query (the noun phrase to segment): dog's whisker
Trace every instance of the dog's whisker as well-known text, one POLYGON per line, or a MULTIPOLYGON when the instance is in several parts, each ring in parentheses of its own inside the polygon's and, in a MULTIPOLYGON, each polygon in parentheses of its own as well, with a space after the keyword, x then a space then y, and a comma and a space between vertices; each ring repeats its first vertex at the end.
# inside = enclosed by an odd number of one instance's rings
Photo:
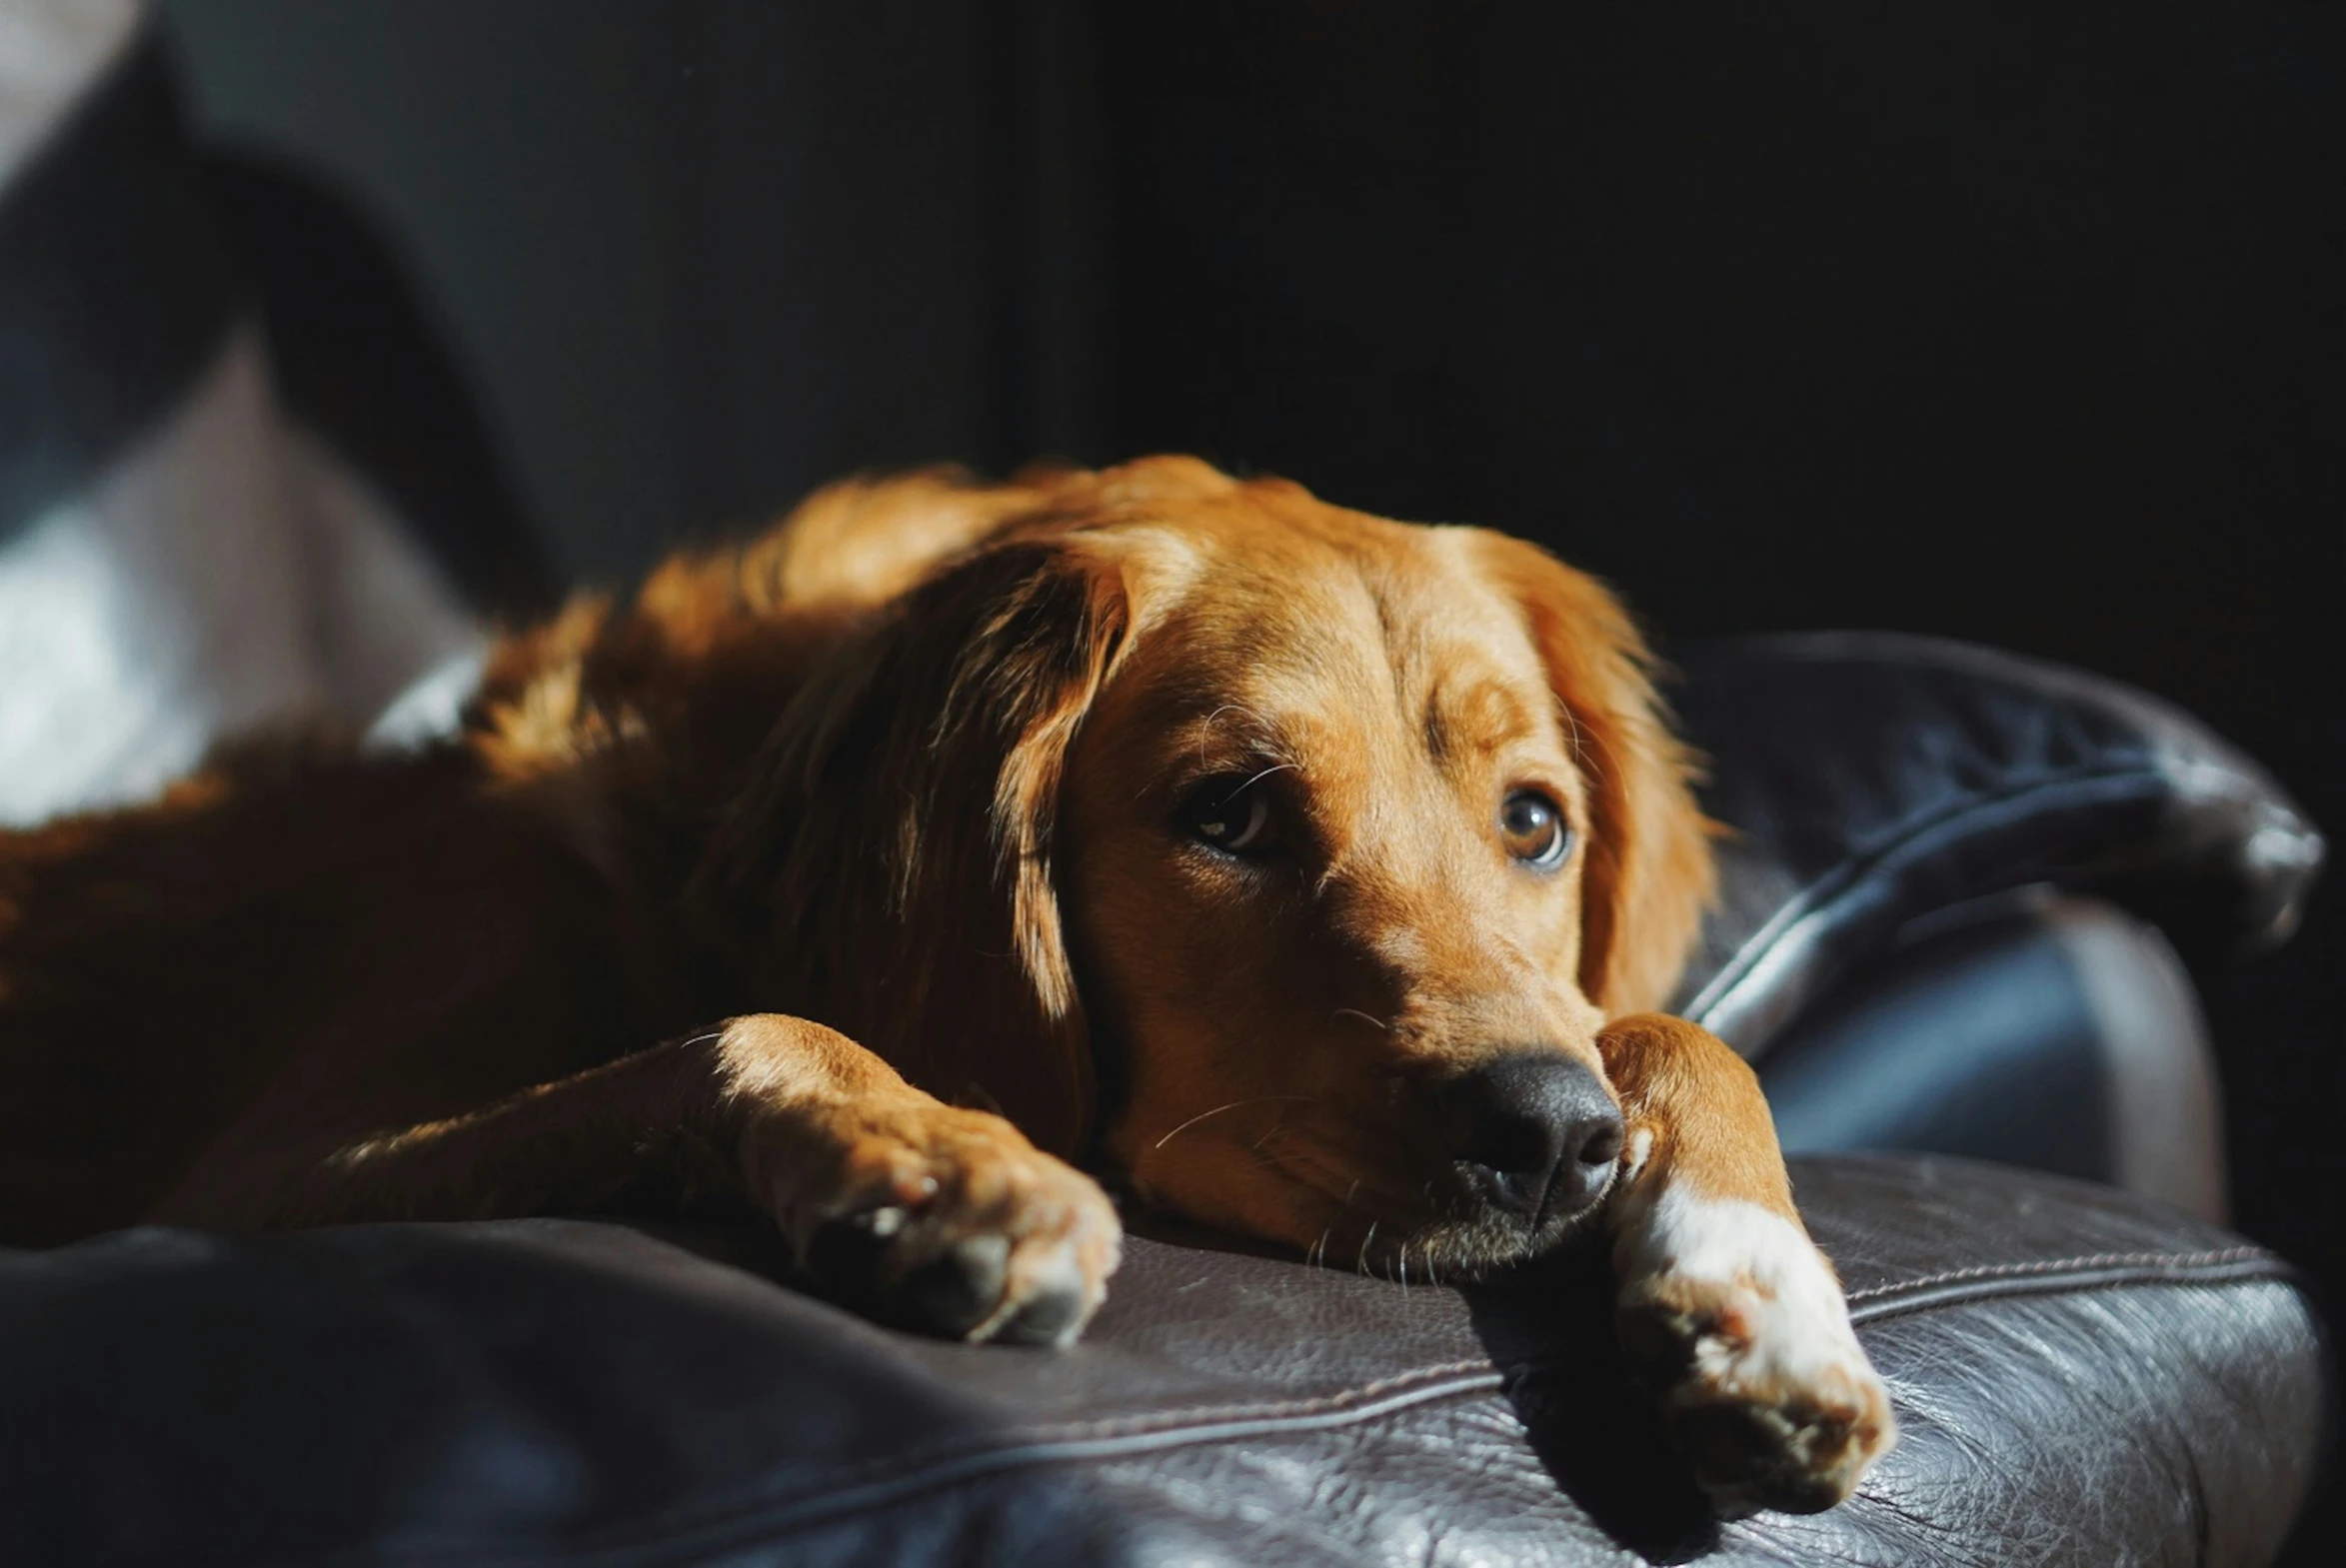
POLYGON ((1212 727, 1222 714, 1229 711, 1238 705, 1224 704, 1208 714, 1198 727, 1197 751, 1199 766, 1204 767, 1206 760, 1206 747, 1210 738, 1212 727))
POLYGON ((1266 1142, 1286 1128, 1283 1115, 1278 1119, 1274 1120, 1271 1126, 1249 1144, 1249 1151, 1259 1151, 1266 1142))
POLYGON ((1378 1223, 1372 1219, 1363 1238, 1357 1262, 1357 1271, 1364 1276, 1367 1274, 1367 1257, 1378 1223))
POLYGON ((1600 761, 1585 743, 1578 718, 1559 696, 1553 704, 1561 727, 1565 734, 1567 746, 1577 763, 1589 776, 1591 783, 1602 783, 1600 761))
POLYGON ((1199 748, 1198 752, 1200 765, 1205 762, 1205 746, 1210 737, 1212 728, 1221 715, 1239 707, 1239 705, 1225 703, 1212 711, 1198 725, 1199 748))
POLYGON ((1360 1009, 1345 1007, 1338 1007, 1333 1010, 1332 1016, 1340 1018, 1345 1017, 1355 1018, 1380 1030, 1389 1032, 1390 1024, 1360 1009))
POLYGON ((1289 1174, 1281 1161, 1272 1153, 1252 1156, 1238 1162, 1233 1168, 1247 1172, 1266 1171, 1281 1175, 1289 1174))
POLYGON ((1224 703, 1206 716, 1197 726, 1197 754, 1200 767, 1205 765, 1207 758, 1207 748, 1214 725, 1225 713, 1237 713, 1249 721, 1258 735, 1268 736, 1271 727, 1257 714, 1242 704, 1224 703))
POLYGON ((1299 766, 1293 763, 1281 763, 1262 770, 1249 778, 1234 790, 1230 792, 1234 795, 1261 780, 1282 772, 1299 772, 1299 766))
MULTIPOLYGON (((1267 732, 1270 728, 1260 715, 1245 705, 1234 702, 1225 702, 1208 714, 1199 726, 1201 740, 1209 737, 1212 727, 1224 713, 1236 713, 1251 721, 1258 731, 1267 732)), ((1201 762, 1203 755, 1201 750, 1200 756, 1201 762)))
POLYGON ((1152 1148, 1161 1149, 1176 1135, 1194 1125, 1218 1114, 1248 1105, 1278 1101, 1307 1101, 1311 1096, 1286 1094, 1274 1094, 1249 1097, 1228 1102, 1192 1116, 1176 1125, 1156 1141, 1152 1148))

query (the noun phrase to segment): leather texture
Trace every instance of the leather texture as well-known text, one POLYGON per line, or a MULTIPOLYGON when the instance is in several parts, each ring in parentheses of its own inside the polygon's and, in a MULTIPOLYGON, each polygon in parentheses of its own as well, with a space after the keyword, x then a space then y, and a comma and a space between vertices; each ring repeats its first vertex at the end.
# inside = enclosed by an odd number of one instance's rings
MULTIPOLYGON (((1906 1435, 1850 1504, 1817 1517, 1712 1521, 1614 1352, 1602 1259, 1586 1248, 1500 1286, 1408 1289, 1334 1269, 1138 1236, 1088 1341, 1066 1354, 960 1347, 892 1334, 788 1288, 770 1231, 756 1224, 690 1234, 587 1221, 364 1227, 253 1239, 136 1229, 47 1253, 0 1253, 0 1563, 1182 1563, 2259 1564, 2276 1551, 2307 1486, 2327 1390, 2314 1314, 2279 1260, 2205 1225, 2107 1188, 1932 1156, 1843 1156, 1795 1162, 1801 1206, 1845 1276, 1866 1345, 1890 1382, 1906 1435)), ((2192 953, 2281 935, 2320 860, 2320 838, 2256 768, 2177 715, 2085 677, 1940 644, 1841 636, 1771 642, 1692 670, 1682 704, 1715 769, 1709 808, 1732 825, 1725 900, 1687 1004, 1749 1051, 1790 1040, 1784 1022, 1931 947, 1927 928, 2024 886, 2088 887, 2159 915, 2192 953)), ((2013 976, 1958 966, 1946 983, 2004 993, 2013 976)))
POLYGON ((0 1551, 10 1563, 393 1562, 1197 1564, 1548 1563, 2246 1564, 2269 1557, 2304 1488, 2321 1403, 2314 1319, 2280 1263, 2235 1238, 2103 1189, 1952 1161, 1879 1157, 1801 1162, 1795 1176, 1811 1225, 1844 1272, 1864 1341, 1893 1388, 1905 1437, 1850 1504, 1823 1515, 1712 1522, 1623 1375, 1610 1344, 1601 1263, 1586 1249, 1509 1284, 1460 1292, 1140 1237, 1087 1343, 1064 1353, 959 1347, 892 1334, 762 1278, 763 1232, 721 1230, 689 1247, 617 1224, 571 1221, 369 1227, 246 1240, 148 1229, 0 1260, 0 1551))
POLYGON ((2152 919, 2192 961, 2279 943, 2292 931, 2325 855, 2324 838, 2264 769, 2185 714, 2134 690, 2066 668, 1958 643, 1884 633, 1839 632, 1744 639, 1702 647, 1685 657, 1676 702, 1687 735, 1711 759, 1704 808, 1732 830, 1721 842, 1724 890, 1673 1006, 1755 1058, 1800 1010, 1893 943, 1910 922, 2035 883, 2097 893, 2152 919))
POLYGON ((2219 1223, 2227 1213, 2221 1106, 2213 1047, 2189 977, 2160 931, 2097 899, 2032 895, 1958 925, 1918 936, 1869 964, 1788 1024, 1757 1065, 1780 1139, 1787 1152, 1898 1150, 1969 1155, 2105 1182, 2219 1223))

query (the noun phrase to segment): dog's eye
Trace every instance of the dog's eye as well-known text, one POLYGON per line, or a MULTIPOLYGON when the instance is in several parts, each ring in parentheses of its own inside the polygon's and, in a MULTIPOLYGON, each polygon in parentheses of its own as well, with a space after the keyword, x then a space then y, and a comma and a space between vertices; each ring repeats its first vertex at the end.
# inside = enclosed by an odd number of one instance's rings
POLYGON ((1562 863, 1570 848, 1571 834, 1559 805, 1542 791, 1521 788, 1506 795, 1499 816, 1500 834, 1510 855, 1537 869, 1551 869, 1562 863))
POLYGON ((1187 831, 1207 844, 1231 854, 1259 854, 1275 846, 1278 839, 1276 816, 1266 792, 1247 787, 1247 781, 1218 780, 1209 782, 1194 791, 1180 813, 1187 831))

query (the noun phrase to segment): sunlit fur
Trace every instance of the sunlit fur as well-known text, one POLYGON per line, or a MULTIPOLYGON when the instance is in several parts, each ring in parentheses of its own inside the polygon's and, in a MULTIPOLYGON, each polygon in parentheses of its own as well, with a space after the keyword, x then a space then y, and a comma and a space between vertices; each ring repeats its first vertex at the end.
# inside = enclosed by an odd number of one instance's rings
POLYGON ((1896 1419, 1796 1211, 1757 1078, 1715 1035, 1659 1014, 1711 886, 1704 828, 1622 609, 1593 581, 1496 534, 1385 523, 1179 458, 987 485, 943 473, 833 487, 751 545, 670 561, 629 601, 590 599, 498 645, 460 738, 413 756, 369 757, 327 738, 244 748, 145 807, 0 836, 0 1242, 49 1243, 146 1217, 227 1227, 481 1216, 720 1196, 763 1206, 805 1261, 837 1226, 863 1226, 869 1310, 903 1319, 902 1282, 973 1242, 1001 1262, 947 1319, 932 1305, 909 1325, 966 1338, 1066 1343, 1100 1307, 1121 1252, 1121 1216, 1074 1158, 1164 1209, 1403 1279, 1454 1278, 1538 1250, 1575 1222, 1493 1208, 1442 1126, 1440 1083, 1506 1052, 1542 1052, 1588 1065, 1616 1099, 1626 1138, 1606 1202, 1622 1341, 1720 1508, 1831 1506, 1894 1441, 1896 1419), (1502 802, 1526 788, 1558 801, 1576 845, 1552 867, 1509 854, 1502 802), (1245 855, 1215 848, 1194 805, 1239 781, 1271 809, 1245 855))
MULTIPOLYGON (((944 472, 833 487, 749 546, 672 560, 630 600, 591 599, 500 644, 461 739, 413 758, 364 758, 329 740, 248 750, 147 807, 0 838, 0 1239, 51 1241, 156 1213, 237 1223, 497 1207, 445 1171, 432 1192, 338 1194, 381 1140, 746 1012, 782 1012, 833 1025, 947 1102, 1001 1108, 1045 1149, 1099 1157, 1168 1208, 1392 1272, 1471 1268, 1547 1240, 1464 1199, 1421 1116, 1425 1083, 1504 1049, 1554 1050, 1596 1064, 1599 1020, 1660 1002, 1686 951, 1711 875, 1702 829, 1628 620, 1602 588, 1529 547, 1482 531, 1399 526, 1324 505, 1289 483, 1233 480, 1191 459, 1156 459, 1101 473, 1045 472, 990 486, 944 472), (1276 856, 1238 863, 1183 835, 1174 813, 1185 785, 1216 774, 1263 774, 1288 834, 1276 856), (1500 800, 1518 785, 1542 786, 1567 806, 1578 847, 1553 873, 1510 861, 1496 834, 1500 800)), ((501 1186, 520 1206, 593 1200, 596 1183, 501 1186)))
POLYGON ((1435 1082, 1507 1051, 1554 1050, 1602 1071, 1594 1036, 1606 1013, 1651 1006, 1674 978, 1708 884, 1709 861, 1679 753, 1659 721, 1630 624, 1603 589, 1526 546, 1481 531, 1401 526, 1324 506, 1294 486, 1200 474, 1169 526, 1138 522, 1084 541, 1120 580, 1131 629, 1076 741, 1061 806, 1060 879, 1096 1050, 1117 1066, 1105 1146, 1141 1194, 1196 1218, 1287 1239, 1328 1260, 1426 1279, 1510 1259, 1556 1238, 1569 1216, 1536 1228, 1469 1195, 1430 1112, 1435 1082), (1250 779, 1274 800, 1282 841, 1262 859, 1231 858, 1185 835, 1175 813, 1190 788, 1210 778, 1250 779), (1579 845, 1558 869, 1540 872, 1508 857, 1497 828, 1501 801, 1516 787, 1540 787, 1565 805, 1579 845))

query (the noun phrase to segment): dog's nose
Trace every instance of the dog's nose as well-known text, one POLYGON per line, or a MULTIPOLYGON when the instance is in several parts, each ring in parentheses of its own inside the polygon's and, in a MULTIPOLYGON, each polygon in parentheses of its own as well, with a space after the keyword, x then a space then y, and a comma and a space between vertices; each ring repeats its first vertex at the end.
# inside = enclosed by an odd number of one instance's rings
POLYGON ((1597 1076, 1584 1065, 1549 1051, 1508 1054, 1450 1081, 1442 1092, 1453 1156, 1498 1207, 1537 1220, 1582 1209, 1603 1191, 1622 1146, 1623 1127, 1619 1109, 1597 1076))

